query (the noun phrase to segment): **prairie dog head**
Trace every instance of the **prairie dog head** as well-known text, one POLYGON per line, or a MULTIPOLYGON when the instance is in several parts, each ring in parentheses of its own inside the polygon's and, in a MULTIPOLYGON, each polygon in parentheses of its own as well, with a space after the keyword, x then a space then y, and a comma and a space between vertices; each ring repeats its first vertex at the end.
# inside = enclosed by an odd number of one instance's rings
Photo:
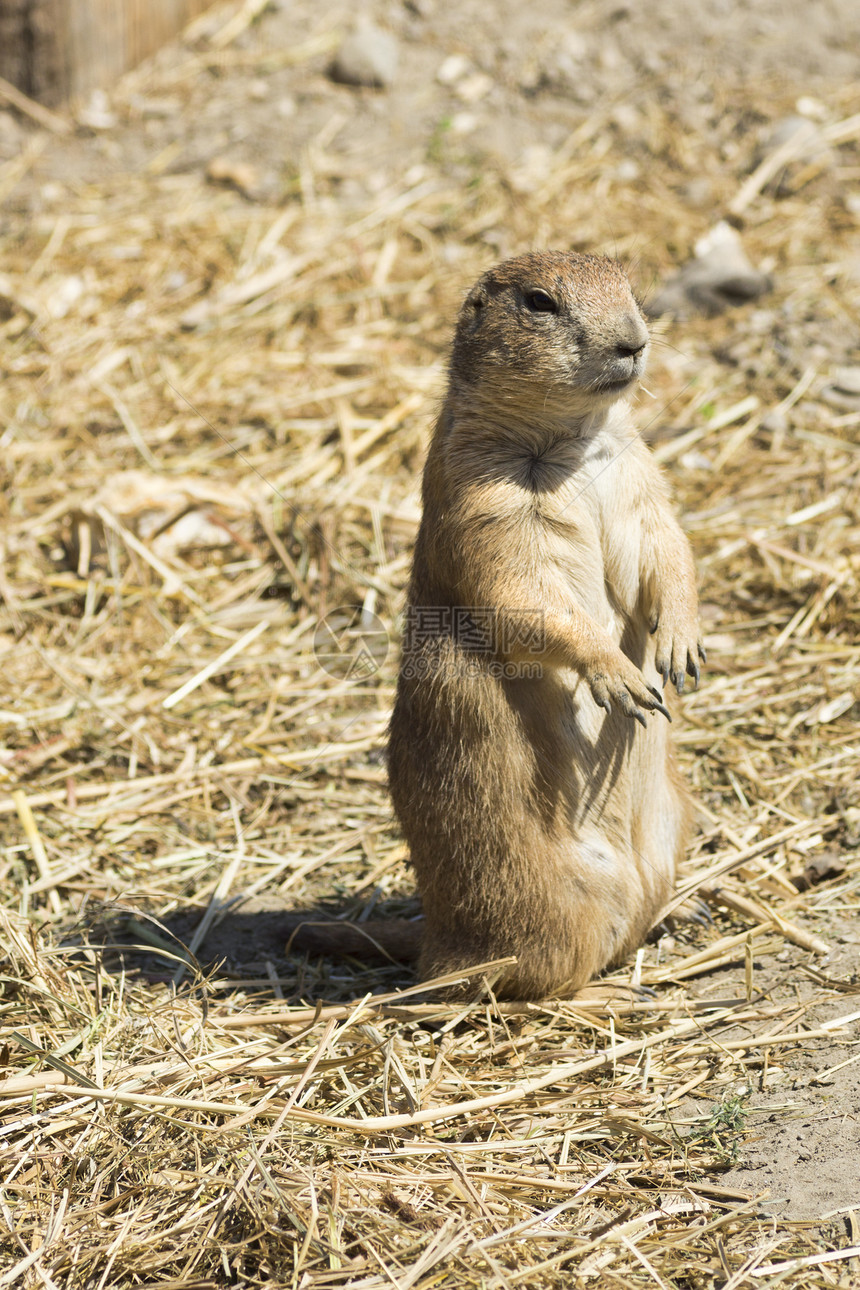
POLYGON ((585 415, 605 407, 628 391, 643 374, 648 346, 648 331, 621 264, 606 257, 562 252, 531 253, 505 262, 484 273, 469 293, 460 311, 451 358, 451 374, 458 391, 484 403, 522 412, 567 416, 585 415))

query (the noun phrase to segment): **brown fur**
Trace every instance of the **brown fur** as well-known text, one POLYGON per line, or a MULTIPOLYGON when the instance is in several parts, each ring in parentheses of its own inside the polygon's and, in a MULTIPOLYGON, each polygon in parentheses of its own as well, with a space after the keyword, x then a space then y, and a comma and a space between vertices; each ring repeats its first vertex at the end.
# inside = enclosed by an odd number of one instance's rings
POLYGON ((390 732, 389 777, 394 806, 409 845, 426 916, 419 970, 424 979, 512 953, 519 960, 496 987, 504 996, 526 998, 577 988, 638 946, 671 889, 688 832, 688 803, 675 767, 664 706, 652 683, 660 672, 682 688, 685 671, 697 677, 699 645, 694 567, 689 545, 671 512, 664 480, 634 427, 625 397, 636 385, 647 351, 647 330, 620 265, 602 257, 543 252, 506 262, 482 276, 462 306, 453 348, 448 392, 432 439, 424 475, 424 511, 415 551, 401 670, 390 732), (475 609, 479 632, 455 610, 475 609))

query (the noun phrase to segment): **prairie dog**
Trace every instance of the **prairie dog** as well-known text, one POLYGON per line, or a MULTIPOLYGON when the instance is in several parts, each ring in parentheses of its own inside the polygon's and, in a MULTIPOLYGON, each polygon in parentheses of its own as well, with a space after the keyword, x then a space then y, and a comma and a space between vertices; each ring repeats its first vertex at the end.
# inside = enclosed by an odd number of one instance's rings
POLYGON ((639 945, 672 887, 688 833, 688 803, 674 760, 659 679, 682 689, 686 673, 698 680, 699 640, 695 571, 690 547, 671 510, 665 482, 633 423, 627 399, 644 371, 649 334, 622 267, 606 257, 556 252, 527 254, 488 271, 468 294, 458 317, 446 398, 432 437, 423 480, 423 516, 415 548, 402 661, 390 730, 389 777, 393 803, 410 850, 425 913, 419 971, 423 979, 513 953, 518 961, 495 987, 503 997, 530 998, 576 989, 639 945))

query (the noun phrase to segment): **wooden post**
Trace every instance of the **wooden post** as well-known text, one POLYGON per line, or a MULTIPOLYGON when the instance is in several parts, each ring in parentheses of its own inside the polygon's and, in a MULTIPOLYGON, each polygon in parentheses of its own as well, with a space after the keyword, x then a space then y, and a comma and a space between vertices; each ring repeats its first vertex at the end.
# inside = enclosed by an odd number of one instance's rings
POLYGON ((35 100, 54 106, 108 84, 177 34, 189 22, 211 4, 214 0, 0 0, 0 75, 35 100))

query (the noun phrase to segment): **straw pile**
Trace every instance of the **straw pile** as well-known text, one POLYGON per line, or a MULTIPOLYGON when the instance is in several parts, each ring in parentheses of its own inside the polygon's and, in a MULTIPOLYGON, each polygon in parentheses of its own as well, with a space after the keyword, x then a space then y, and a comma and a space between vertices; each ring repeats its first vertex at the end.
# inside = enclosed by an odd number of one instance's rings
MULTIPOLYGON (((803 1017, 814 1000, 839 998, 824 968, 812 993, 760 993, 755 964, 768 949, 811 962, 832 917, 856 910, 857 858, 858 510, 858 410, 830 398, 846 319, 858 321, 860 283, 848 273, 853 220, 827 176, 800 173, 794 192, 745 194, 746 249, 777 272, 768 307, 662 329, 639 419, 670 473, 698 559, 710 662, 701 689, 685 699, 679 747, 700 808, 701 831, 681 888, 707 893, 716 924, 666 938, 579 1000, 497 1006, 491 965, 475 976, 475 1002, 458 1007, 412 1002, 403 971, 282 958, 255 944, 211 940, 245 910, 260 915, 329 897, 347 915, 414 910, 411 882, 386 795, 380 757, 396 671, 397 620, 418 516, 417 482, 458 294, 494 257, 493 236, 503 224, 512 252, 537 243, 606 250, 628 260, 645 289, 703 232, 668 176, 695 170, 695 158, 659 148, 662 121, 655 106, 653 173, 613 192, 610 237, 589 196, 605 174, 606 123, 596 116, 555 159, 548 180, 526 187, 489 168, 465 191, 434 164, 357 211, 335 201, 324 154, 310 154, 293 196, 270 206, 192 174, 145 172, 74 192, 27 224, 11 215, 3 222, 2 343, 2 823, 2 1285, 213 1287, 226 1284, 382 1287, 645 1285, 833 1284, 846 1267, 805 1227, 764 1219, 755 1200, 719 1183, 743 1145, 744 1094, 801 1045, 851 1036, 840 1024, 810 1030, 803 1017), (347 604, 379 616, 393 644, 381 667, 358 680, 321 671, 312 646, 320 617, 347 604), (818 882, 801 895, 791 878, 824 856, 818 882)), ((856 130, 836 139, 845 173, 858 165, 856 130)), ((715 177, 726 210, 744 178, 728 169, 715 177)), ((26 166, 0 172, 10 199, 26 166)))

